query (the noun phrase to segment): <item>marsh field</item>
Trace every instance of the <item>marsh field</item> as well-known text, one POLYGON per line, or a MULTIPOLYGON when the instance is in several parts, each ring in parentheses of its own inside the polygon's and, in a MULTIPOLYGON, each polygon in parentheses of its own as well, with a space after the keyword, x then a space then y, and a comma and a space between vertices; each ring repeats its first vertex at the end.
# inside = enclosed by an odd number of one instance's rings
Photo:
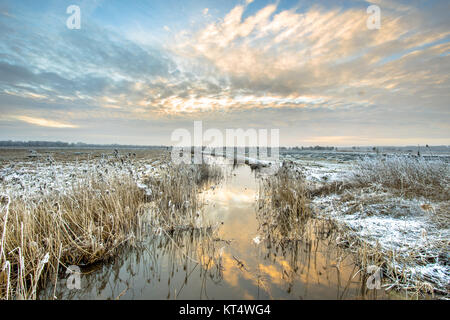
POLYGON ((161 147, 149 149, 54 149, 0 148, 0 229, 1 233, 0 270, 0 299, 345 299, 447 299, 450 291, 450 221, 449 154, 413 156, 401 153, 314 151, 281 152, 279 162, 254 166, 229 162, 223 157, 204 154, 202 165, 171 163, 170 150, 161 147), (71 283, 76 275, 80 282, 71 283))

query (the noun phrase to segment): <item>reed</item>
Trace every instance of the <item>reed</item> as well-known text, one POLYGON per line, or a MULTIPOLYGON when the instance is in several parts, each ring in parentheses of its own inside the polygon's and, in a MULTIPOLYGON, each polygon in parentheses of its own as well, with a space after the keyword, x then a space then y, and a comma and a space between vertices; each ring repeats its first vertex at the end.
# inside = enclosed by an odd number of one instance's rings
POLYGON ((120 245, 135 238, 136 232, 141 225, 144 212, 142 205, 145 201, 145 195, 129 176, 102 177, 90 174, 63 193, 55 193, 33 201, 28 198, 11 198, 4 196, 1 208, 1 224, 2 236, 0 262, 0 298, 35 299, 41 281, 51 277, 55 279, 60 266, 63 268, 69 265, 86 265, 103 260, 113 255, 120 245))
POLYGON ((424 197, 430 199, 447 201, 450 197, 450 166, 443 161, 437 160, 427 160, 421 157, 399 156, 388 156, 390 157, 365 158, 355 163, 354 170, 351 180, 360 185, 379 185, 405 197, 424 197))
POLYGON ((208 225, 202 211, 202 204, 198 196, 205 186, 222 178, 222 173, 219 167, 206 164, 197 165, 175 164, 169 164, 168 167, 157 176, 148 177, 144 182, 152 191, 151 198, 153 211, 152 222, 154 226, 160 227, 172 232, 176 229, 192 229, 204 227, 208 225))
POLYGON ((273 175, 264 180, 260 186, 258 204, 257 216, 262 227, 266 229, 265 231, 273 237, 281 240, 297 238, 301 237, 305 223, 311 216, 311 211, 309 207, 308 192, 305 179, 301 171, 297 170, 293 165, 285 162, 281 168, 273 175))

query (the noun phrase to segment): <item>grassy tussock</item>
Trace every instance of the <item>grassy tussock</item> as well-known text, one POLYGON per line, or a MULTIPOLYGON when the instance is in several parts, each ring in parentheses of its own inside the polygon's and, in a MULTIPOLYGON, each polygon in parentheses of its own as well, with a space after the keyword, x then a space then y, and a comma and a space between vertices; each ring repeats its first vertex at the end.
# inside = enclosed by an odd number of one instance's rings
POLYGON ((352 178, 355 182, 361 185, 380 185, 404 196, 413 197, 417 197, 421 196, 426 198, 440 200, 446 200, 450 199, 450 170, 448 164, 442 161, 429 161, 422 158, 415 158, 404 156, 394 156, 390 157, 373 159, 367 158, 357 162, 355 165, 355 172, 352 178))
POLYGON ((356 188, 360 186, 359 183, 344 181, 333 181, 335 182, 319 183, 309 183, 308 188, 308 196, 311 198, 332 194, 341 194, 347 191, 347 190, 351 190, 356 188))
POLYGON ((216 165, 212 165, 204 163, 203 163, 199 165, 195 165, 191 170, 193 170, 194 178, 195 176, 195 181, 197 185, 202 186, 206 185, 209 183, 213 183, 223 178, 223 174, 221 168, 216 165))
POLYGON ((406 297, 415 298, 423 297, 424 294, 430 294, 434 298, 436 293, 441 297, 449 297, 449 286, 442 285, 442 280, 431 277, 417 278, 415 272, 410 268, 436 262, 436 259, 446 259, 442 254, 443 248, 448 247, 448 241, 435 242, 431 249, 424 253, 421 249, 408 251, 408 254, 402 254, 395 250, 382 248, 381 246, 369 244, 365 239, 355 234, 352 230, 342 223, 336 224, 336 243, 347 251, 351 252, 358 266, 364 271, 370 266, 376 266, 382 268, 383 288, 386 290, 394 289, 399 290, 404 290, 406 297))
POLYGON ((300 171, 285 162, 277 173, 265 180, 260 187, 258 203, 258 216, 261 226, 268 230, 271 235, 276 238, 283 239, 298 239, 301 235, 305 221, 311 217, 308 200, 308 191, 304 177, 300 171))
POLYGON ((206 225, 202 213, 202 204, 198 198, 198 194, 206 184, 216 181, 222 177, 222 172, 219 167, 206 164, 194 165, 179 164, 181 165, 170 164, 159 176, 149 177, 144 183, 148 185, 152 192, 153 207, 155 212, 153 224, 169 231, 174 231, 174 229, 190 229, 206 225))
POLYGON ((0 298, 35 299, 40 280, 56 277, 59 266, 90 264, 110 257, 121 244, 135 237, 136 233, 140 228, 143 211, 141 207, 145 200, 145 195, 128 176, 108 178, 91 175, 63 194, 59 193, 33 201, 3 197, 0 220, 2 233, 0 263, 2 267, 0 275, 0 298))

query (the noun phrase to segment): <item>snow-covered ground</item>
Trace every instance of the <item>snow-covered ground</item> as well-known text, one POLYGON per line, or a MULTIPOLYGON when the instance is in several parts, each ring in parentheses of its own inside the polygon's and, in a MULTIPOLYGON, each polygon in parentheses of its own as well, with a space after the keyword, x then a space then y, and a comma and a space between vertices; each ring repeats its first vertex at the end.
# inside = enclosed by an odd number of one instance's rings
POLYGON ((124 160, 109 158, 104 159, 97 159, 77 161, 57 162, 45 160, 39 161, 29 161, 4 163, 0 168, 0 194, 8 195, 12 198, 35 198, 56 193, 65 193, 73 186, 93 175, 104 178, 122 176, 131 176, 136 182, 139 187, 145 189, 148 187, 141 182, 147 175, 157 175, 159 170, 167 165, 158 160, 124 160))
MULTIPOLYGON (((443 224, 436 222, 435 216, 437 212, 449 209, 449 200, 441 202, 433 202, 424 198, 412 199, 404 199, 394 195, 385 190, 374 188, 344 190, 339 194, 333 193, 315 197, 312 201, 312 207, 317 215, 333 219, 339 224, 351 230, 352 235, 373 246, 378 246, 387 256, 399 257, 389 262, 392 266, 406 273, 413 281, 429 282, 441 292, 449 294, 450 286, 450 236, 449 221, 443 224)), ((287 157, 301 167, 308 181, 317 186, 326 183, 340 181, 348 181, 353 169, 352 161, 317 160, 301 160, 287 157)))
POLYGON ((340 163, 321 161, 295 160, 295 164, 300 164, 303 169, 303 172, 307 180, 314 182, 327 182, 342 181, 347 180, 348 173, 351 169, 351 164, 347 163, 340 163))

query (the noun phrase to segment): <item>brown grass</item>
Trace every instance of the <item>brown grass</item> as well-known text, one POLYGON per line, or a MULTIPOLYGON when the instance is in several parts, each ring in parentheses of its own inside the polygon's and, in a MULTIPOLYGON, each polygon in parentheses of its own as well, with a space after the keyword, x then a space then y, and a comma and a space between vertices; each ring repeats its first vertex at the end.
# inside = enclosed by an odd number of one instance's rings
POLYGON ((309 208, 308 193, 304 177, 301 172, 285 162, 276 174, 266 179, 260 187, 258 203, 258 216, 261 226, 269 230, 268 234, 275 238, 284 239, 298 239, 301 235, 305 221, 311 217, 311 212, 309 208))
MULTIPOLYGON (((76 160, 81 161, 106 158, 114 156, 114 148, 110 147, 100 148, 52 148, 12 147, 6 148, 0 148, 0 164, 11 162, 19 164, 24 161, 37 162, 41 162, 50 159, 59 163, 66 162, 72 162, 76 160), (31 150, 35 151, 35 156, 32 157, 31 150)), ((126 149, 120 148, 118 151, 118 157, 122 158, 126 157, 134 159, 150 159, 167 158, 170 154, 163 148, 148 149, 144 148, 136 149, 126 149)))
MULTIPOLYGON (((258 214, 261 229, 266 237, 271 240, 277 239, 280 244, 306 237, 305 228, 313 215, 309 207, 309 200, 315 197, 330 194, 341 194, 341 201, 347 202, 352 200, 356 203, 354 208, 350 206, 347 211, 351 213, 363 206, 383 202, 389 194, 414 197, 425 197, 431 199, 444 199, 443 204, 436 209, 430 205, 421 209, 434 211, 433 217, 443 226, 447 225, 448 215, 448 165, 440 162, 431 163, 422 159, 412 159, 404 157, 398 157, 391 159, 363 160, 356 165, 356 173, 350 180, 334 182, 319 185, 306 182, 300 170, 291 164, 285 163, 275 175, 267 178, 260 188, 258 214), (362 202, 360 192, 369 190, 371 195, 362 202)), ((444 291, 431 285, 434 280, 418 281, 408 270, 408 266, 416 266, 418 261, 424 264, 443 258, 439 255, 439 246, 444 247, 449 243, 438 243, 436 248, 431 251, 433 255, 413 249, 406 255, 401 255, 393 250, 386 250, 377 245, 370 244, 358 235, 350 228, 344 224, 330 221, 330 227, 333 232, 336 243, 346 251, 351 253, 355 262, 364 274, 368 266, 376 265, 382 268, 385 282, 391 288, 412 290, 418 296, 424 293, 430 293, 449 294, 444 291)))
POLYGON ((366 185, 378 185, 388 189, 404 197, 424 197, 429 199, 442 200, 447 201, 450 197, 450 166, 446 163, 442 161, 431 161, 420 157, 398 156, 382 157, 374 159, 366 158, 355 163, 355 172, 352 178, 353 182, 363 186, 366 185))
POLYGON ((90 264, 110 257, 121 244, 135 238, 142 222, 143 211, 141 207, 145 200, 145 195, 128 176, 102 179, 95 176, 89 176, 85 180, 63 194, 58 194, 34 201, 26 201, 19 199, 11 199, 4 197, 1 209, 1 221, 2 235, 0 263, 3 267, 0 276, 0 297, 7 299, 14 297, 18 299, 35 299, 40 280, 56 276, 59 266, 90 264))
POLYGON ((426 295, 433 298, 438 297, 440 298, 449 296, 448 286, 445 288, 436 286, 436 279, 430 278, 418 279, 408 270, 408 266, 416 266, 420 263, 425 264, 446 257, 438 257, 439 252, 449 244, 445 241, 440 243, 435 243, 433 250, 436 255, 435 257, 428 252, 422 252, 419 250, 412 250, 406 255, 401 255, 396 250, 388 249, 384 249, 379 245, 374 245, 367 243, 364 238, 356 235, 354 231, 344 224, 336 222, 335 227, 336 243, 348 252, 351 252, 356 262, 363 272, 370 266, 376 266, 382 269, 383 286, 385 290, 395 289, 396 291, 402 290, 407 298, 422 298, 426 295))
POLYGON ((56 191, 48 196, 35 198, 1 196, 0 203, 1 250, 0 255, 0 299, 36 299, 39 286, 43 281, 57 279, 57 274, 61 267, 90 265, 107 259, 115 255, 123 244, 134 245, 136 239, 141 238, 145 224, 159 225, 170 231, 203 227, 204 221, 200 220, 201 204, 198 197, 198 193, 204 185, 221 177, 221 171, 216 167, 204 164, 198 166, 170 165, 157 176, 147 178, 147 184, 151 187, 152 193, 150 197, 138 186, 130 174, 106 174, 96 171, 81 173, 82 177, 74 180, 79 182, 64 190, 56 191))
POLYGON ((153 224, 169 231, 174 231, 174 229, 190 229, 195 228, 200 224, 205 225, 202 214, 202 205, 197 196, 204 186, 211 182, 216 181, 222 177, 222 172, 218 167, 205 164, 197 165, 193 165, 179 164, 181 165, 170 164, 159 176, 149 177, 144 183, 148 185, 152 191, 152 199, 155 212, 153 224))

